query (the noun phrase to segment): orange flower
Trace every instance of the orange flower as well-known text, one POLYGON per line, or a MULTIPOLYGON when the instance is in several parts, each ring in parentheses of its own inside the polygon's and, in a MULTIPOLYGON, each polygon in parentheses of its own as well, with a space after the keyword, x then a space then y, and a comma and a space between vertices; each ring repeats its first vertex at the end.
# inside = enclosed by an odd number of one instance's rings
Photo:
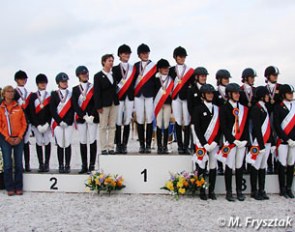
POLYGON ((190 184, 186 181, 185 180, 183 184, 184 186, 185 187, 186 187, 190 184))

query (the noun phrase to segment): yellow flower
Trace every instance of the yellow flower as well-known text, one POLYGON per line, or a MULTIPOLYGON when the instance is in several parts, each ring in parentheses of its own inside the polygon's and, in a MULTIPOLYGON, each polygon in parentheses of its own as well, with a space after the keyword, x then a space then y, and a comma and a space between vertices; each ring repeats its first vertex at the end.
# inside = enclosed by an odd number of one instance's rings
POLYGON ((166 188, 170 190, 171 191, 175 190, 174 189, 173 184, 171 181, 168 181, 166 184, 166 188))
POLYGON ((195 179, 194 178, 190 178, 190 182, 193 184, 195 181, 195 179))
POLYGON ((179 190, 178 190, 180 194, 184 194, 185 193, 185 189, 183 188, 179 188, 179 190))
POLYGON ((96 185, 100 185, 100 182, 98 178, 96 179, 95 180, 96 185))
POLYGON ((88 187, 86 187, 85 190, 85 192, 89 192, 88 193, 92 190, 88 187))
POLYGON ((183 182, 179 181, 177 184, 177 188, 182 188, 183 186, 183 182))

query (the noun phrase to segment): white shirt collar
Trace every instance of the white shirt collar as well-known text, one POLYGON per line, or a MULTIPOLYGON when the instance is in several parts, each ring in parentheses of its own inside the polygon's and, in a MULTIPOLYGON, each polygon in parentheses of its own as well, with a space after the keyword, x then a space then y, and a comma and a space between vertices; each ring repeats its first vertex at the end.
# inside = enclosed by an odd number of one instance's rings
POLYGON ((232 106, 233 108, 237 108, 237 102, 235 102, 230 99, 229 102, 232 106))
POLYGON ((292 102, 291 101, 283 100, 283 102, 290 112, 292 106, 292 102))
POLYGON ((200 89, 203 85, 198 82, 197 81, 197 86, 199 90, 200 90, 200 89))
POLYGON ((87 88, 88 82, 84 83, 85 82, 80 82, 81 87, 82 85, 83 90, 85 90, 87 88))
POLYGON ((121 64, 124 70, 126 71, 128 66, 128 62, 121 62, 121 64))
POLYGON ((111 83, 112 85, 114 81, 113 79, 112 72, 113 71, 108 72, 108 73, 104 70, 101 71, 107 76, 107 77, 111 83))
POLYGON ((212 113, 213 106, 212 102, 208 102, 205 100, 204 99, 204 103, 211 113, 212 113))

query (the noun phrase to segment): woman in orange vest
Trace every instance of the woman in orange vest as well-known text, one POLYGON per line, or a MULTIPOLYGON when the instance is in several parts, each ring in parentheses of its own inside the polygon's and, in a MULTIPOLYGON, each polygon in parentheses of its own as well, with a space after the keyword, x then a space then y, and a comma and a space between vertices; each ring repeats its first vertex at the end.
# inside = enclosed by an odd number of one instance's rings
POLYGON ((22 163, 23 141, 23 137, 26 130, 27 126, 26 118, 24 112, 14 99, 15 92, 13 86, 6 86, 3 90, 2 94, 3 96, 3 100, 0 106, 0 142, 3 156, 4 164, 4 181, 7 192, 9 196, 15 195, 23 195, 23 167, 22 163), (12 151, 13 149, 15 173, 13 178, 13 174, 12 151))

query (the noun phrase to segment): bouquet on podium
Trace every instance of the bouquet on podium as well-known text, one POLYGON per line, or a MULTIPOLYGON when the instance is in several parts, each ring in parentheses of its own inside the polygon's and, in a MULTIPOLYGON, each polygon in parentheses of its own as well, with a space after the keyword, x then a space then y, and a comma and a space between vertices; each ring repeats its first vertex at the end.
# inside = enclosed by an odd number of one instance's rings
POLYGON ((118 175, 105 174, 103 171, 92 171, 85 183, 86 188, 86 192, 95 191, 99 194, 101 192, 106 192, 110 195, 112 191, 118 191, 124 188, 125 188, 124 181, 123 177, 118 175))

